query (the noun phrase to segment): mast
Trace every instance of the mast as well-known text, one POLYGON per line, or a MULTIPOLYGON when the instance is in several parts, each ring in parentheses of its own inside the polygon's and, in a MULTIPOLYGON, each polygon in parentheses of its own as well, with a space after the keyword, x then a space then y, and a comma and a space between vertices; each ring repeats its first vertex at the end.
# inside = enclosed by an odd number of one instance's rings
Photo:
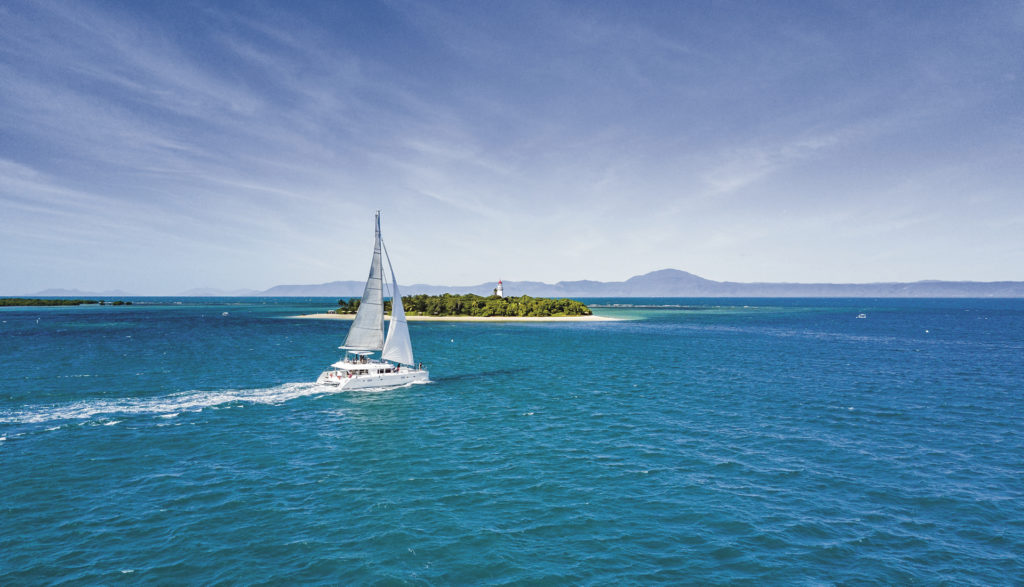
POLYGON ((375 217, 375 234, 374 247, 370 270, 361 301, 355 318, 342 348, 353 350, 375 351, 383 349, 384 335, 383 283, 381 253, 380 214, 378 210, 375 217))

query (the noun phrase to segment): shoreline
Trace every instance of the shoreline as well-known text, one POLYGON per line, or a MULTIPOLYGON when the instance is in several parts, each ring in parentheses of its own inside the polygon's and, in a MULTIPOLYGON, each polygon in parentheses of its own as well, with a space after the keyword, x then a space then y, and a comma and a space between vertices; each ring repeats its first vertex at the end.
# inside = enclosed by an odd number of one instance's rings
MULTIPOLYGON (((431 321, 444 322, 605 322, 620 321, 625 319, 594 315, 586 316, 536 317, 509 317, 497 316, 485 317, 463 316, 415 316, 407 315, 406 320, 410 322, 419 321, 427 322, 431 321)), ((293 316, 289 318, 308 319, 353 320, 356 314, 339 314, 317 313, 293 316)), ((389 321, 391 316, 385 316, 385 320, 389 321)))

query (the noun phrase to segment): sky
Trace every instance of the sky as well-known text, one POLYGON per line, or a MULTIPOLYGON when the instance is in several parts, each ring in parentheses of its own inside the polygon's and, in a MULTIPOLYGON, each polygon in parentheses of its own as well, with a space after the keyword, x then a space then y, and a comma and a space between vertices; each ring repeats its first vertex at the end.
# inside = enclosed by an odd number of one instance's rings
POLYGON ((657 269, 676 268, 719 281, 856 283, 924 280, 1024 280, 1024 2, 898 1, 469 1, 187 2, 1 0, 0 10, 0 293, 14 295, 55 287, 169 296, 198 286, 234 290, 365 279, 372 247, 374 210, 381 210, 382 231, 400 283, 463 285, 499 280, 622 280, 657 269))

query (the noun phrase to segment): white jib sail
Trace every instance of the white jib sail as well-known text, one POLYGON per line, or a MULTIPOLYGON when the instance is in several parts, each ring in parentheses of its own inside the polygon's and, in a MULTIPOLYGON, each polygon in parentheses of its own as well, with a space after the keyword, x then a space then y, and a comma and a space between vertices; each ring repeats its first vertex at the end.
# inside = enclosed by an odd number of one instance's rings
POLYGON ((389 261, 389 269, 391 270, 392 288, 393 295, 392 300, 392 313, 387 335, 382 354, 382 359, 408 365, 414 364, 411 342, 406 319, 397 282, 389 261))
POLYGON ((355 350, 379 350, 383 348, 384 329, 383 324, 384 313, 379 212, 376 218, 375 243, 369 276, 364 291, 356 316, 346 338, 343 348, 355 350))

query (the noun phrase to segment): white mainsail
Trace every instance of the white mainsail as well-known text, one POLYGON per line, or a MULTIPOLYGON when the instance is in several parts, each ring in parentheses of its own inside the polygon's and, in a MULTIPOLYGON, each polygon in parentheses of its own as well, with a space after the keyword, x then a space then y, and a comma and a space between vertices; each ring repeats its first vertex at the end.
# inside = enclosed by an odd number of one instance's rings
POLYGON ((342 348, 356 350, 374 351, 383 349, 384 335, 383 323, 384 319, 383 288, 381 250, 380 220, 378 211, 376 218, 374 250, 369 275, 359 307, 355 318, 342 348))
POLYGON ((393 269, 388 258, 393 293, 392 302, 392 313, 387 335, 384 345, 381 358, 405 365, 414 365, 412 348, 406 319, 397 282, 395 278, 393 269))

